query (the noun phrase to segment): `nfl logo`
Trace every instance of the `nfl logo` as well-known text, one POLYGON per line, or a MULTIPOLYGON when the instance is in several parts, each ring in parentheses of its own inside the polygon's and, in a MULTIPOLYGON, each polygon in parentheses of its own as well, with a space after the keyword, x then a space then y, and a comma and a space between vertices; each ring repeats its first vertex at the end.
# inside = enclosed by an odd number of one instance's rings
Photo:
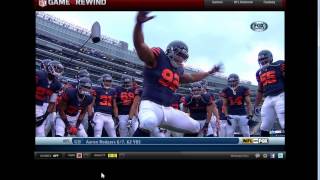
POLYGON ((38 2, 40 7, 45 7, 47 4, 47 0, 39 0, 38 2))

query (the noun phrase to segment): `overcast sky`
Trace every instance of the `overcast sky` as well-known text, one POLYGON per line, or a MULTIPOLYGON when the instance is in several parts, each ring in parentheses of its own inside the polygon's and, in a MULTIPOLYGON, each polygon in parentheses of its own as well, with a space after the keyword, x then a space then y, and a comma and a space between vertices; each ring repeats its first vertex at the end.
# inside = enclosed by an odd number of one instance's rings
MULTIPOLYGON (((220 62, 224 63, 225 69, 223 75, 227 76, 231 73, 237 73, 241 80, 248 80, 257 85, 255 74, 259 67, 257 60, 257 55, 260 50, 264 49, 268 49, 274 54, 274 60, 284 60, 284 12, 280 11, 250 11, 246 12, 232 11, 227 12, 219 11, 208 11, 204 12, 190 11, 185 12, 181 11, 164 11, 158 12, 154 11, 149 14, 157 17, 147 22, 143 26, 145 41, 150 47, 160 47, 165 50, 168 43, 174 40, 182 40, 189 46, 189 58, 186 65, 203 70, 208 70, 215 64, 220 62), (256 21, 265 21, 268 25, 268 30, 261 32, 251 31, 250 24, 256 21)), ((90 29, 92 24, 96 21, 100 22, 102 34, 110 37, 114 39, 125 41, 129 44, 129 49, 133 50, 133 43, 132 36, 135 20, 136 12, 125 11, 101 12, 95 11, 69 12, 45 12, 59 18, 87 29, 90 29)))

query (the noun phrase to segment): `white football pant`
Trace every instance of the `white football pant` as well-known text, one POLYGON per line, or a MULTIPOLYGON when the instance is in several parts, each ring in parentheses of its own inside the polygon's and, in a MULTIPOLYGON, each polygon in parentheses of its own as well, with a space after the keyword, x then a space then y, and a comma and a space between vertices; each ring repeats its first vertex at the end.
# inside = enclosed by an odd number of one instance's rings
POLYGON ((284 92, 276 96, 267 96, 265 99, 261 108, 261 119, 262 123, 260 127, 261 130, 266 131, 270 131, 272 128, 276 119, 277 118, 278 118, 281 128, 284 129, 285 127, 285 115, 284 117, 285 111, 284 92))
POLYGON ((140 106, 138 116, 140 123, 140 128, 148 130, 151 132, 155 130, 155 128, 161 127, 166 129, 184 133, 198 133, 200 130, 200 122, 196 121, 190 117, 185 113, 179 110, 177 110, 172 107, 165 107, 148 100, 142 100, 140 104, 140 106))
POLYGON ((116 137, 116 130, 114 121, 112 117, 112 115, 99 112, 95 112, 94 114, 93 121, 95 123, 94 128, 94 137, 101 137, 103 129, 104 128, 107 133, 109 137, 116 137))
POLYGON ((138 122, 137 118, 133 117, 132 120, 132 127, 128 128, 127 125, 128 125, 128 121, 129 115, 119 115, 119 131, 120 137, 132 137, 132 136, 138 127, 138 122))
MULTIPOLYGON (((56 135, 61 136, 63 137, 65 133, 66 129, 66 126, 62 119, 61 120, 60 116, 56 118, 56 125, 55 123, 56 131, 56 135)), ((78 113, 78 115, 74 116, 72 116, 66 115, 68 121, 71 126, 76 126, 76 124, 77 120, 80 113, 78 113)), ((76 136, 81 137, 88 137, 86 132, 82 124, 80 124, 76 136)))
POLYGON ((247 115, 228 115, 231 117, 230 121, 232 124, 231 126, 227 125, 226 128, 226 136, 229 137, 234 137, 234 133, 237 126, 239 126, 241 132, 244 138, 245 137, 250 137, 250 129, 248 123, 247 115))

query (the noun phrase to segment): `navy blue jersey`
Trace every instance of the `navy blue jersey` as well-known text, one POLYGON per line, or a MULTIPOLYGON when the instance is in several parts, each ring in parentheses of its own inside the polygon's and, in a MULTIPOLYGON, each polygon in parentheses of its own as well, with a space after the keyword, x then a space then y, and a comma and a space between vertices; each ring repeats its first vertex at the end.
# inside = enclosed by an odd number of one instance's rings
POLYGON ((154 68, 144 67, 143 76, 144 76, 142 100, 149 100, 160 105, 167 106, 171 106, 171 100, 174 96, 174 92, 179 88, 180 84, 180 77, 183 75, 184 71, 182 67, 174 68, 171 64, 168 58, 163 50, 159 48, 153 48, 151 49, 154 54, 156 58, 156 65, 154 68))
POLYGON ((36 101, 36 105, 38 105, 42 106, 44 102, 48 102, 49 97, 54 93, 58 93, 61 88, 62 88, 62 84, 55 78, 50 82, 49 83, 48 77, 48 73, 44 71, 40 70, 36 72, 36 90, 35 95, 36 101))
POLYGON ((171 104, 171 108, 172 107, 176 109, 179 109, 179 105, 182 101, 182 97, 184 96, 178 94, 174 94, 171 104))
POLYGON ((131 106, 132 106, 135 95, 135 92, 133 88, 126 89, 122 87, 118 87, 116 90, 116 100, 118 107, 118 111, 119 115, 128 115, 130 111, 131 106))
POLYGON ((227 120, 227 119, 224 113, 223 108, 223 101, 224 100, 220 99, 215 102, 219 113, 220 120, 227 120))
POLYGON ((87 106, 91 104, 93 100, 93 97, 90 95, 86 95, 80 100, 77 94, 78 94, 78 90, 75 88, 70 88, 66 89, 62 96, 61 101, 63 101, 67 103, 67 107, 64 113, 70 116, 76 116, 80 110, 87 108, 87 106))
POLYGON ((284 90, 284 80, 283 73, 285 69, 285 64, 283 60, 280 60, 273 63, 268 66, 262 68, 257 71, 256 76, 259 85, 262 93, 263 93, 264 97, 269 96, 275 96, 283 92, 284 90))
POLYGON ((112 114, 113 112, 113 101, 116 97, 116 93, 115 89, 111 88, 107 89, 100 87, 95 87, 92 92, 92 94, 95 98, 94 111, 96 112, 100 112, 108 114, 112 114))
POLYGON ((186 96, 184 102, 184 106, 188 108, 190 113, 190 115, 193 119, 198 120, 203 120, 207 119, 207 106, 211 105, 212 103, 210 96, 206 94, 202 94, 199 98, 195 98, 190 95, 186 96))
POLYGON ((222 94, 221 96, 227 99, 228 103, 228 114, 233 115, 247 115, 246 110, 244 105, 245 97, 251 94, 248 88, 243 86, 238 86, 235 91, 235 92, 229 87, 223 89, 222 94))

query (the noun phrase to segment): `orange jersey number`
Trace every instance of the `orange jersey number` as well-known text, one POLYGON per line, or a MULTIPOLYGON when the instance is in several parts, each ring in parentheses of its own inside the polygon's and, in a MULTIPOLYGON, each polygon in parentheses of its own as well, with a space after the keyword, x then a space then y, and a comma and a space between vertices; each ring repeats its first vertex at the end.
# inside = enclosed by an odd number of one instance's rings
POLYGON ((101 94, 100 99, 101 100, 99 104, 99 105, 104 106, 112 106, 112 96, 102 95, 101 94))
POLYGON ((268 84, 273 84, 277 82, 276 76, 276 72, 274 71, 270 71, 266 72, 262 74, 261 73, 260 80, 263 86, 270 85, 268 84))
POLYGON ((167 87, 173 91, 177 91, 175 90, 178 89, 179 85, 179 75, 177 73, 173 73, 170 69, 165 69, 163 70, 161 75, 162 75, 161 79, 159 81, 160 84, 166 87, 167 87))
POLYGON ((231 106, 234 105, 242 105, 242 96, 239 96, 235 98, 231 97, 228 98, 231 106))
POLYGON ((123 105, 130 105, 133 101, 134 97, 134 93, 130 92, 121 92, 120 97, 121 101, 123 105))

